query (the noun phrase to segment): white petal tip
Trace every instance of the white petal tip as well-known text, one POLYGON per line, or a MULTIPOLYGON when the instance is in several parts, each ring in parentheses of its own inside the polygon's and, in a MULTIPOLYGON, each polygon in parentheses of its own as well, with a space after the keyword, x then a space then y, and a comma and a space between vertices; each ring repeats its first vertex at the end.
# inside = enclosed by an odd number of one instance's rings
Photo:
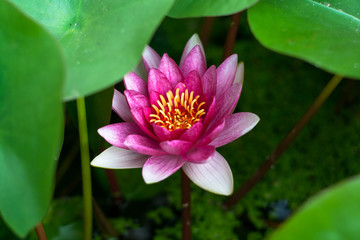
POLYGON ((232 194, 233 190, 233 178, 231 170, 228 164, 224 158, 217 152, 215 152, 214 156, 207 162, 203 164, 186 163, 183 168, 187 176, 197 185, 201 188, 212 193, 227 196, 232 194))
POLYGON ((237 67, 237 68, 234 80, 234 84, 237 83, 243 84, 244 78, 244 62, 240 62, 237 67))
POLYGON ((90 162, 91 166, 110 169, 119 169, 138 168, 142 167, 149 156, 144 155, 136 153, 132 151, 126 149, 122 149, 114 146, 112 146, 105 150, 94 159, 90 162))

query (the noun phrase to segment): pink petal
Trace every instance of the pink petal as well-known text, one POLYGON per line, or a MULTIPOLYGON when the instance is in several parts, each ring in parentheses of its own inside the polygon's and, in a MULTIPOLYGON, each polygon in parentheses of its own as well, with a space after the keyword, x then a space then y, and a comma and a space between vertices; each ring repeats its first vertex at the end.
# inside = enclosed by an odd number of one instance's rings
POLYGON ((214 126, 210 128, 212 129, 208 129, 204 135, 204 136, 201 137, 199 141, 195 146, 196 148, 206 146, 215 139, 220 134, 223 129, 225 125, 225 119, 223 119, 218 125, 214 125, 214 126))
POLYGON ((200 77, 197 71, 191 71, 186 77, 183 83, 186 85, 186 89, 188 89, 189 93, 189 94, 193 91, 194 93, 194 97, 198 95, 202 96, 202 86, 200 77))
POLYGON ((208 191, 216 194, 225 195, 230 195, 233 191, 233 178, 231 170, 228 164, 224 158, 216 151, 215 154, 203 164, 197 164, 188 162, 183 165, 183 169, 187 176, 197 185, 201 188, 208 191))
POLYGON ((164 96, 166 96, 166 93, 170 90, 172 90, 172 86, 171 84, 165 75, 160 71, 156 69, 151 69, 149 73, 148 82, 148 92, 150 93, 153 91, 157 92, 163 95, 164 96))
POLYGON ((157 106, 158 106, 157 101, 158 100, 160 100, 161 102, 160 96, 161 94, 155 91, 151 91, 149 95, 150 95, 150 103, 151 105, 154 104, 157 106))
POLYGON ((234 54, 229 57, 216 69, 217 77, 217 85, 216 94, 217 98, 233 84, 237 68, 238 58, 237 54, 234 54))
POLYGON ((227 119, 226 118, 225 125, 222 132, 218 135, 216 139, 210 143, 212 145, 216 147, 216 148, 224 145, 235 140, 248 132, 257 124, 259 120, 258 116, 252 113, 246 112, 239 112, 241 113, 237 113, 230 115, 227 119))
POLYGON ((234 84, 223 93, 217 100, 214 117, 211 122, 210 127, 212 127, 217 124, 217 123, 223 119, 228 117, 232 112, 236 106, 237 103, 241 93, 242 85, 238 83, 234 84))
POLYGON ((151 109, 149 108, 132 108, 131 111, 132 116, 135 122, 146 134, 155 139, 157 139, 152 130, 152 127, 149 122, 147 118, 147 117, 150 114, 147 112, 151 112, 151 109), (146 113, 147 116, 146 117, 145 115, 145 111, 146 113))
POLYGON ((126 100, 125 96, 121 93, 115 89, 114 90, 114 94, 112 102, 112 108, 119 116, 121 118, 125 121, 128 122, 134 122, 134 121, 131 114, 130 109, 126 100))
POLYGON ((203 94, 207 97, 207 101, 208 103, 209 99, 212 99, 216 92, 217 79, 216 78, 216 68, 213 64, 204 74, 201 79, 203 91, 203 94))
POLYGON ((213 146, 206 146, 190 150, 187 154, 183 156, 183 160, 184 159, 187 161, 195 163, 205 163, 208 159, 214 155, 215 151, 215 147, 213 146))
POLYGON ((199 76, 202 77, 206 69, 206 61, 204 57, 203 53, 199 45, 197 45, 191 50, 185 59, 183 63, 180 67, 184 77, 186 77, 190 72, 194 70, 198 72, 199 76))
POLYGON ((180 138, 180 136, 187 130, 183 129, 178 129, 171 131, 154 123, 152 124, 154 131, 155 135, 162 141, 171 140, 180 138))
POLYGON ((117 147, 123 148, 127 148, 127 147, 124 143, 125 140, 127 136, 134 134, 144 135, 143 131, 134 123, 122 122, 124 123, 118 123, 107 125, 99 129, 98 130, 99 135, 103 137, 108 143, 117 147))
POLYGON ((205 116, 203 124, 203 128, 206 129, 207 129, 207 128, 212 120, 215 113, 216 105, 216 99, 217 98, 213 97, 211 104, 207 110, 206 116, 205 116))
POLYGON ((156 52, 155 50, 148 46, 146 46, 142 54, 142 59, 146 70, 149 74, 150 69, 158 67, 160 62, 160 57, 156 52))
POLYGON ((124 149, 113 146, 112 146, 105 150, 94 159, 91 161, 91 165, 95 167, 98 167, 112 169, 121 169, 136 168, 142 168, 145 162, 150 156, 144 155, 134 152, 133 151, 124 149))
POLYGON ((181 135, 180 140, 184 140, 186 141, 193 142, 197 141, 201 133, 203 128, 203 124, 201 122, 197 122, 189 129, 188 129, 181 135))
POLYGON ((139 135, 130 135, 125 139, 124 143, 129 149, 139 153, 141 154, 158 156, 159 155, 165 155, 166 153, 160 148, 159 143, 149 138, 139 135))
POLYGON ((181 96, 182 93, 185 92, 186 86, 183 82, 179 82, 181 83, 178 83, 174 89, 179 89, 179 95, 181 96))
POLYGON ((171 175, 175 172, 181 167, 182 167, 185 162, 180 156, 170 155, 165 155, 163 156, 154 156, 148 159, 145 163, 142 170, 143 179, 147 184, 159 182, 159 181, 163 180, 171 175))
POLYGON ((199 37, 197 34, 194 34, 188 41, 186 45, 182 54, 182 55, 179 66, 181 67, 185 59, 191 50, 197 45, 199 45, 203 54, 204 60, 205 58, 205 52, 203 46, 199 37))
POLYGON ((149 98, 142 94, 136 91, 132 90, 125 90, 124 93, 128 104, 130 108, 131 109, 135 108, 139 108, 150 107, 149 98))
POLYGON ((135 73, 134 72, 130 72, 124 76, 124 83, 127 90, 133 90, 142 94, 146 96, 148 96, 148 93, 147 82, 146 82, 135 73))
POLYGON ((242 61, 238 66, 236 72, 234 82, 234 84, 238 83, 242 84, 243 83, 244 75, 244 64, 242 61))
POLYGON ((165 53, 162 58, 159 65, 158 70, 160 70, 167 78, 171 84, 173 88, 177 85, 177 83, 181 82, 183 81, 183 77, 179 67, 177 65, 174 61, 173 59, 172 59, 165 53))
POLYGON ((166 141, 160 142, 160 147, 165 151, 170 154, 177 155, 182 155, 188 152, 193 145, 193 143, 191 142, 180 140, 172 140, 170 141, 166 141))

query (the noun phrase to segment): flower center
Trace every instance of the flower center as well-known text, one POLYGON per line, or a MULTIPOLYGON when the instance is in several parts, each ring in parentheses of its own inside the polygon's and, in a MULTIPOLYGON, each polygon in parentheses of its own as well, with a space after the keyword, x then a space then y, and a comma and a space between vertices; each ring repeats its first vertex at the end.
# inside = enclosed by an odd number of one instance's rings
POLYGON ((206 114, 202 106, 206 103, 204 102, 198 103, 199 95, 194 97, 194 93, 192 90, 189 95, 189 92, 187 88, 183 93, 179 94, 179 88, 177 88, 174 97, 173 91, 169 91, 166 93, 167 101, 163 95, 160 95, 160 100, 157 100, 157 106, 154 104, 151 105, 154 110, 154 114, 150 114, 150 123, 154 122, 154 123, 171 131, 178 129, 189 129, 192 125, 201 120, 202 116, 206 114))

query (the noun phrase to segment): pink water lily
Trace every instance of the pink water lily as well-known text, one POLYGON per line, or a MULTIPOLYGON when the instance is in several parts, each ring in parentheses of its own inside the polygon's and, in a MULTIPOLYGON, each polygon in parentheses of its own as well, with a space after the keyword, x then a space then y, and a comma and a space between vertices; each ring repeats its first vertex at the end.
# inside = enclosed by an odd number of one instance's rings
POLYGON ((205 190, 222 195, 230 195, 233 191, 233 178, 231 170, 226 160, 215 149, 240 137, 252 129, 259 120, 258 116, 248 112, 232 113, 239 99, 242 87, 244 67, 242 63, 238 64, 238 58, 236 54, 229 57, 217 68, 213 66, 207 68, 203 47, 196 33, 188 41, 183 52, 179 66, 166 53, 161 57, 151 48, 147 46, 143 53, 143 63, 147 73, 142 78, 140 73, 131 72, 124 76, 125 90, 124 94, 115 90, 113 100, 113 109, 125 122, 111 124, 99 129, 98 133, 113 146, 105 150, 92 161, 91 165, 99 167, 116 169, 135 168, 142 168, 142 175, 145 183, 154 183, 165 179, 181 168, 194 183, 205 190))

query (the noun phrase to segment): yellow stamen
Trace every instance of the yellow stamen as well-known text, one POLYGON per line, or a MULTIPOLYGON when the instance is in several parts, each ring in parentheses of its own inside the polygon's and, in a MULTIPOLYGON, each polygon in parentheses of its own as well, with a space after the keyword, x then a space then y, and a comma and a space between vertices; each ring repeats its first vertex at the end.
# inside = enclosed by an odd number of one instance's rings
MULTIPOLYGON (((197 122, 201 121, 203 117, 206 113, 203 107, 205 102, 198 103, 199 95, 194 97, 194 91, 189 92, 188 88, 180 94, 180 90, 178 87, 175 91, 175 96, 173 91, 168 91, 165 96, 165 97, 161 94, 156 102, 158 104, 152 104, 153 112, 149 115, 150 119, 150 123, 154 123, 171 131, 178 129, 188 129, 197 122)), ((184 84, 184 88, 186 87, 184 84)))

